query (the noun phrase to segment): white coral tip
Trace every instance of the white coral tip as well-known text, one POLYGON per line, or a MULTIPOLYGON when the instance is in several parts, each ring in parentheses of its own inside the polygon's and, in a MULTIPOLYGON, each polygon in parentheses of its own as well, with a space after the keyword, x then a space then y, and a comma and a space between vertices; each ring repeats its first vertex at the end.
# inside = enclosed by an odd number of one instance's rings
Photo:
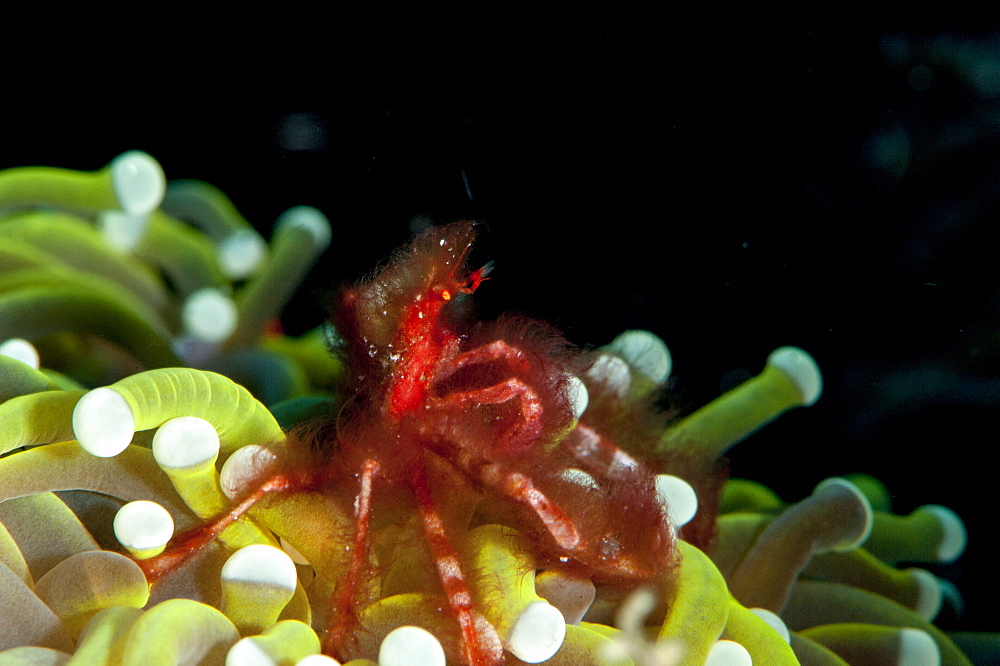
POLYGON ((445 666, 446 662, 444 651, 438 639, 429 632, 419 627, 411 626, 402 626, 389 633, 382 642, 379 650, 378 661, 378 666, 409 666, 413 664, 421 664, 427 666, 445 666))
POLYGON ((222 581, 237 581, 294 591, 298 580, 295 566, 290 557, 283 550, 264 544, 253 544, 239 549, 229 557, 221 571, 222 581))
POLYGON ((238 321, 238 312, 234 301, 229 297, 212 288, 203 288, 192 293, 185 301, 182 307, 181 316, 185 331, 194 338, 203 342, 216 343, 225 341, 235 331, 238 321))
POLYGON ((234 232, 220 242, 217 251, 221 267, 226 276, 233 280, 242 280, 253 274, 265 259, 268 252, 266 241, 254 229, 242 229, 234 232))
POLYGON ((229 499, 234 500, 245 491, 248 484, 259 476, 263 467, 268 465, 276 459, 274 453, 261 446, 251 444, 238 449, 226 460, 220 471, 220 483, 222 491, 229 499))
POLYGON ((938 546, 936 554, 939 562, 947 563, 955 560, 964 552, 967 542, 967 532, 963 520, 952 510, 942 505, 926 505, 918 509, 933 514, 940 524, 942 532, 941 540, 938 546))
POLYGON ((682 479, 673 475, 661 474, 656 477, 655 483, 657 495, 661 503, 665 508, 671 525, 676 529, 688 523, 696 514, 698 507, 697 496, 692 486, 682 479))
POLYGON ((776 367, 786 374, 795 384, 799 390, 802 406, 810 406, 818 400, 822 392, 822 375, 814 359, 805 351, 796 347, 786 346, 774 350, 767 359, 767 364, 776 367))
POLYGON ((901 628, 899 632, 899 651, 896 663, 900 666, 940 666, 941 662, 940 650, 934 639, 924 631, 913 628, 901 628))
POLYGON ((8 357, 22 362, 35 369, 40 368, 40 358, 36 348, 27 340, 20 338, 10 338, 0 344, 0 355, 8 357))
POLYGON ((100 457, 113 457, 124 451, 130 443, 134 434, 135 420, 130 407, 124 398, 111 388, 104 387, 92 390, 84 395, 77 403, 72 414, 72 427, 75 437, 83 448, 93 455, 100 457))
POLYGON ((330 242, 332 235, 331 225, 327 217, 319 210, 310 206, 297 206, 287 210, 279 216, 275 226, 276 231, 298 228, 306 230, 312 237, 315 250, 317 255, 327 248, 330 242))
POLYGON ((728 640, 719 640, 712 647, 705 662, 705 666, 752 666, 753 663, 752 658, 746 648, 738 643, 728 640))
POLYGON ((166 178, 160 164, 151 156, 141 151, 133 150, 120 155, 111 162, 110 167, 113 188, 121 208, 126 212, 132 214, 146 214, 157 208, 162 201, 166 190, 166 178))
POLYGON ((531 603, 520 614, 512 627, 507 639, 505 647, 519 659, 527 663, 540 663, 548 660, 559 650, 565 638, 566 630, 566 620, 561 612, 546 601, 539 600, 531 603))
POLYGON ((113 523, 113 530, 118 541, 128 549, 137 551, 157 549, 163 546, 172 538, 174 527, 173 519, 165 508, 152 501, 140 500, 128 503, 121 507, 116 514, 113 523))
POLYGON ((185 416, 168 420, 159 427, 153 437, 152 450, 154 458, 161 467, 178 469, 185 468, 215 460, 220 450, 219 436, 211 423, 198 417, 185 416))
POLYGON ((672 365, 672 358, 666 345, 659 337, 645 330, 629 330, 616 337, 610 344, 606 346, 605 350, 624 359, 631 368, 645 376, 655 384, 659 385, 666 381, 670 373, 672 365))

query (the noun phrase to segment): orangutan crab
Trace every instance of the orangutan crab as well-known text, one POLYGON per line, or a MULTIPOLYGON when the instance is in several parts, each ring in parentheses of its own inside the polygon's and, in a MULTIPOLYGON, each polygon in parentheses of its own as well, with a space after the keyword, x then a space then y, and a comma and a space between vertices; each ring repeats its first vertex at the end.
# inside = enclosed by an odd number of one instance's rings
POLYGON ((181 565, 187 554, 207 542, 270 493, 345 493, 340 501, 352 501, 353 521, 348 571, 335 590, 328 615, 324 651, 338 657, 349 656, 362 600, 359 591, 370 570, 373 518, 378 519, 383 496, 403 497, 413 507, 445 596, 461 630, 462 661, 475 666, 503 663, 503 646, 494 628, 477 612, 455 537, 469 527, 472 511, 459 489, 471 489, 479 502, 532 540, 540 562, 555 564, 603 581, 635 585, 654 579, 674 564, 674 533, 657 498, 653 474, 593 428, 579 423, 575 397, 586 360, 545 325, 511 315, 487 324, 464 321, 458 302, 481 286, 491 265, 469 272, 463 267, 474 236, 474 223, 460 222, 427 230, 369 280, 343 293, 332 314, 348 370, 348 397, 334 421, 290 431, 285 455, 249 486, 242 502, 212 523, 180 537, 164 555, 141 563, 150 582, 181 565))

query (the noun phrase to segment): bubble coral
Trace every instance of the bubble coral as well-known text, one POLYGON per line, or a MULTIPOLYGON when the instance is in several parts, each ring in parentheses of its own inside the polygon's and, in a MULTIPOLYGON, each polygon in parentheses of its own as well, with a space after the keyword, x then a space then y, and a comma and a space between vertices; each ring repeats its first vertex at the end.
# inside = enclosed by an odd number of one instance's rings
MULTIPOLYGON (((869 477, 827 479, 802 501, 788 505, 759 483, 726 479, 720 460, 728 448, 788 409, 814 403, 821 391, 821 377, 809 354, 788 346, 772 353, 762 373, 686 417, 670 419, 654 407, 670 372, 670 355, 659 337, 629 330, 601 349, 560 365, 554 398, 539 394, 537 377, 498 383, 498 366, 517 353, 491 346, 489 381, 462 373, 466 351, 452 351, 446 394, 466 411, 494 410, 499 429, 478 429, 510 443, 546 441, 544 461, 559 463, 547 488, 571 509, 596 506, 568 521, 589 536, 610 531, 599 519, 610 515, 625 528, 629 515, 572 499, 577 494, 645 499, 627 484, 648 477, 656 525, 643 518, 632 542, 588 537, 588 547, 575 550, 558 539, 565 520, 527 491, 514 492, 516 510, 456 474, 431 505, 411 498, 390 510, 367 514, 363 503, 384 501, 365 490, 365 465, 346 471, 362 486, 268 497, 265 474, 293 426, 366 395, 356 375, 378 376, 378 357, 366 366, 356 353, 358 340, 371 341, 386 358, 406 302, 378 289, 337 323, 355 355, 329 356, 322 330, 294 339, 265 331, 331 234, 319 211, 299 208, 282 217, 268 247, 219 190, 195 181, 167 184, 150 156, 133 151, 95 174, 31 167, 0 172, 0 380, 0 658, 3 663, 335 663, 319 654, 329 627, 349 627, 350 635, 338 637, 351 664, 484 662, 574 664, 761 664, 970 663, 952 639, 930 623, 951 590, 929 572, 896 564, 955 560, 965 547, 964 527, 954 512, 932 504, 903 517, 890 514, 886 490, 869 477), (443 513, 453 550, 424 546, 427 506, 443 513), (442 588, 441 557, 455 555, 468 589, 442 588), (677 549, 649 550, 659 561, 630 560, 659 529, 677 549), (537 410, 570 410, 568 419, 540 432, 530 416, 537 410), (504 653, 468 649, 470 637, 498 637, 504 653), (460 632, 454 598, 467 591, 472 601, 458 611, 473 627, 460 632), (345 588, 350 602, 332 610, 353 615, 349 623, 326 617, 345 588), (626 563, 634 572, 614 575, 615 562, 626 563)), ((431 404, 411 367, 389 393, 389 411, 431 404)), ((486 272, 456 276, 457 290, 474 291, 486 272)), ((433 338, 441 329, 429 329, 431 358, 459 342, 433 338)), ((462 433, 450 415, 434 425, 436 432, 462 433)), ((520 341, 537 356, 553 353, 527 336, 520 341)), ((411 346, 428 337, 415 328, 411 346)))

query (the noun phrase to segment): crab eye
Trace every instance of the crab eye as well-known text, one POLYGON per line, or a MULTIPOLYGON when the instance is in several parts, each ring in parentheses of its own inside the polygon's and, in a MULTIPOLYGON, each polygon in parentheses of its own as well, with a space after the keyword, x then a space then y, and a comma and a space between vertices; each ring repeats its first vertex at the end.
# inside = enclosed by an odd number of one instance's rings
POLYGON ((452 296, 451 292, 449 290, 445 289, 441 291, 441 296, 444 301, 448 301, 451 300, 452 296))

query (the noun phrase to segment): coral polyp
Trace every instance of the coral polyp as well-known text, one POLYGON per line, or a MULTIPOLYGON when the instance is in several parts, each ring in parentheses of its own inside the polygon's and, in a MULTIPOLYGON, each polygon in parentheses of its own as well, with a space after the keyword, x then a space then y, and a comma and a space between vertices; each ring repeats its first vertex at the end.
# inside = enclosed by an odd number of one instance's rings
POLYGON ((966 547, 963 522, 947 508, 929 504, 904 517, 891 513, 890 491, 867 475, 819 480, 811 495, 789 504, 758 482, 726 478, 726 450, 787 411, 820 400, 823 380, 811 355, 793 346, 772 351, 759 374, 684 417, 660 409, 673 363, 665 343, 651 331, 629 330, 596 350, 576 350, 547 325, 512 316, 478 323, 468 303, 497 276, 465 265, 475 225, 460 222, 428 230, 367 281, 345 291, 334 306, 333 324, 292 339, 270 324, 332 235, 323 214, 299 207, 281 217, 268 245, 217 188, 191 180, 168 184, 153 158, 133 151, 96 174, 30 167, 0 172, 0 651, 0 663, 243 663, 366 665, 536 663, 564 665, 971 663, 955 641, 932 622, 953 596, 948 584, 916 565, 954 561, 966 547))

